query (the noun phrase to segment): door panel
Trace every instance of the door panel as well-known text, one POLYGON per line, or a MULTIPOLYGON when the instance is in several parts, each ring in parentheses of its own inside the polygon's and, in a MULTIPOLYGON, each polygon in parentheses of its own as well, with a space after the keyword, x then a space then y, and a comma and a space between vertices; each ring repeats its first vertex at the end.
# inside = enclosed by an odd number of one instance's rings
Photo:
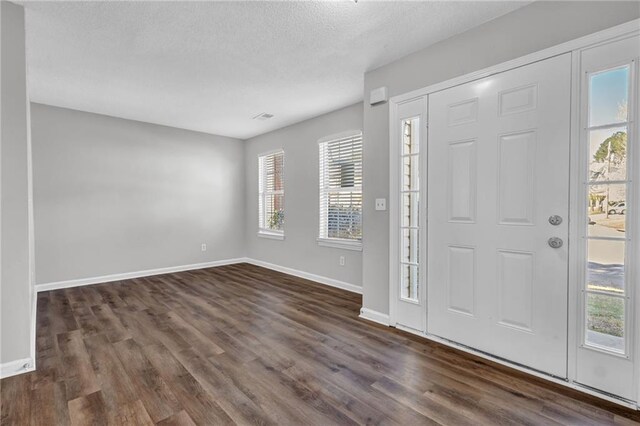
POLYGON ((453 246, 449 246, 448 267, 448 276, 447 283, 449 287, 449 294, 448 309, 451 311, 472 316, 475 314, 475 281, 476 277, 475 256, 475 248, 471 247, 453 246))
POLYGON ((534 257, 533 253, 504 250, 498 250, 498 295, 499 311, 498 322, 502 325, 533 333, 533 309, 534 257))
POLYGON ((475 222, 477 189, 476 183, 477 179, 476 172, 477 169, 476 140, 450 142, 448 149, 449 168, 448 179, 448 190, 449 221, 471 223, 475 222))
POLYGON ((498 142, 499 165, 498 169, 499 191, 498 195, 499 211, 499 223, 503 225, 534 224, 533 216, 534 212, 536 171, 534 161, 537 141, 535 131, 526 131, 517 133, 500 136, 498 142))
POLYGON ((429 189, 428 194, 428 314, 427 329, 430 333, 560 377, 566 377, 567 331, 567 245, 568 235, 570 92, 571 62, 570 53, 429 95, 428 172, 429 189), (551 248, 548 243, 550 237, 560 238, 565 244, 559 248, 551 248), (565 218, 560 225, 552 225, 548 220, 553 214, 565 218))

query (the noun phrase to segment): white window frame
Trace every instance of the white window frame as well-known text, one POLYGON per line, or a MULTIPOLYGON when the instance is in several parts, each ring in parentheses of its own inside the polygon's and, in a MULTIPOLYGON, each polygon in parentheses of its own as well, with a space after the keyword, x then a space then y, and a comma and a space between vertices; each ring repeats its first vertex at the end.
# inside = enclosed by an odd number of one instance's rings
POLYGON ((285 192, 284 188, 285 184, 284 179, 285 157, 285 153, 283 148, 281 148, 259 154, 258 157, 258 231, 257 235, 260 237, 277 240, 285 240, 284 229, 279 230, 268 229, 265 225, 266 218, 264 210, 266 196, 271 195, 280 195, 285 196, 285 192), (282 154, 282 169, 283 189, 275 191, 273 190, 265 190, 264 186, 265 178, 265 171, 262 163, 266 158, 276 154, 282 154))
MULTIPOLYGON (((586 216, 579 236, 582 241, 583 256, 577 260, 582 263, 580 289, 582 294, 579 302, 581 309, 581 347, 596 351, 601 351, 610 355, 630 359, 633 348, 633 329, 634 307, 631 296, 635 288, 633 281, 633 255, 635 242, 631 238, 635 230, 630 215, 634 220, 637 214, 633 207, 635 183, 633 177, 635 166, 634 155, 636 148, 634 143, 635 132, 633 127, 635 110, 634 82, 636 63, 635 59, 624 62, 604 65, 584 72, 580 98, 585 105, 581 105, 583 123, 580 138, 580 143, 583 151, 582 158, 583 164, 581 176, 584 186, 583 199, 586 200, 590 186, 597 184, 590 179, 588 166, 590 158, 589 145, 590 131, 602 129, 612 130, 624 126, 627 130, 627 175, 625 180, 603 180, 598 185, 624 185, 627 207, 630 214, 626 215, 626 236, 614 238, 589 236, 586 227, 586 216), (588 117, 592 107, 589 88, 589 81, 592 76, 606 72, 621 69, 627 67, 629 75, 628 89, 628 113, 626 121, 593 126, 588 125, 588 117), (599 241, 621 241, 625 244, 624 267, 624 293, 618 294, 588 289, 587 271, 588 253, 587 247, 588 241, 599 241), (599 295, 623 300, 624 306, 624 350, 620 351, 588 341, 586 336, 587 326, 587 302, 586 298, 588 294, 599 295)), ((605 210, 610 208, 605 204, 605 210)))
POLYGON ((401 135, 397 145, 398 166, 398 198, 397 202, 398 212, 398 221, 397 225, 400 230, 399 234, 398 251, 399 273, 397 277, 398 283, 403 283, 399 287, 399 296, 402 301, 418 305, 421 304, 420 294, 423 290, 421 284, 423 271, 427 267, 421 268, 425 263, 418 259, 415 263, 405 260, 403 251, 404 241, 403 231, 418 231, 418 239, 409 243, 409 249, 417 255, 424 247, 421 240, 421 234, 426 233, 426 228, 421 226, 420 218, 424 215, 422 203, 418 201, 417 205, 409 204, 407 213, 414 214, 418 219, 416 225, 402 225, 405 212, 404 197, 408 194, 410 203, 412 203, 411 195, 416 195, 418 199, 426 199, 426 187, 419 181, 420 177, 419 173, 425 173, 427 167, 423 165, 424 151, 425 147, 420 146, 421 139, 427 140, 421 137, 423 118, 420 114, 402 118, 400 129, 401 135), (404 267, 415 267, 418 271, 418 280, 415 297, 407 297, 403 295, 404 282, 403 277, 403 271, 404 267), (406 121, 414 122, 415 119, 417 124, 414 130, 414 137, 418 144, 418 151, 404 152, 404 125, 406 121), (409 159, 410 163, 414 157, 419 170, 414 174, 409 175, 409 179, 417 179, 417 190, 412 184, 408 190, 403 187, 405 175, 404 164, 405 159, 409 159))
MULTIPOLYGON (((332 238, 326 237, 327 233, 327 229, 322 229, 327 226, 328 220, 322 216, 329 212, 325 205, 324 209, 322 205, 328 203, 327 196, 328 192, 335 192, 335 188, 331 190, 328 186, 324 184, 324 175, 325 171, 322 166, 325 160, 321 159, 323 144, 341 139, 346 139, 356 137, 363 138, 362 130, 351 130, 327 136, 318 140, 319 156, 319 215, 318 228, 319 232, 317 240, 318 245, 326 247, 336 248, 357 251, 362 251, 362 239, 332 238)), ((359 191, 362 197, 363 193, 363 184, 342 191, 350 193, 359 191)), ((361 208, 364 209, 364 202, 361 208)))

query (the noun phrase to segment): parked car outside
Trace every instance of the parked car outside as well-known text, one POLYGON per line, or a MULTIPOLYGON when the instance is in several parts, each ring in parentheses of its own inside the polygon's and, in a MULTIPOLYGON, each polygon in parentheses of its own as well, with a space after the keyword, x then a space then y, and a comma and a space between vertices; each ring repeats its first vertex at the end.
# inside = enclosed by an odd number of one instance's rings
POLYGON ((613 204, 610 208, 608 213, 611 215, 616 214, 624 215, 626 212, 626 203, 624 202, 618 202, 613 204))

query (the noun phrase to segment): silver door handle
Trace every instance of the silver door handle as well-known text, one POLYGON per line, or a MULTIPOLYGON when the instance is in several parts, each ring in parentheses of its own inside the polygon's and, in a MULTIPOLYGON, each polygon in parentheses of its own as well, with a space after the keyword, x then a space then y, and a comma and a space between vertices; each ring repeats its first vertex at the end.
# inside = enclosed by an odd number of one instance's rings
POLYGON ((557 215, 551 215, 548 220, 551 225, 556 226, 560 225, 563 221, 563 219, 561 216, 557 215))
POLYGON ((557 249, 562 247, 563 245, 563 241, 561 238, 555 237, 550 237, 548 241, 548 245, 552 248, 557 249))

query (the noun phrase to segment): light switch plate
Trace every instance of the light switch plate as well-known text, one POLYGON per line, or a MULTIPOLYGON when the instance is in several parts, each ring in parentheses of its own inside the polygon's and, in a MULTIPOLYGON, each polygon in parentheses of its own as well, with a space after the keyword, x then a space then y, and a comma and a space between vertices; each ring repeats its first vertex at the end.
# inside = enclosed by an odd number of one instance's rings
POLYGON ((375 210, 379 211, 383 211, 386 210, 386 199, 384 198, 379 198, 375 199, 375 210))

